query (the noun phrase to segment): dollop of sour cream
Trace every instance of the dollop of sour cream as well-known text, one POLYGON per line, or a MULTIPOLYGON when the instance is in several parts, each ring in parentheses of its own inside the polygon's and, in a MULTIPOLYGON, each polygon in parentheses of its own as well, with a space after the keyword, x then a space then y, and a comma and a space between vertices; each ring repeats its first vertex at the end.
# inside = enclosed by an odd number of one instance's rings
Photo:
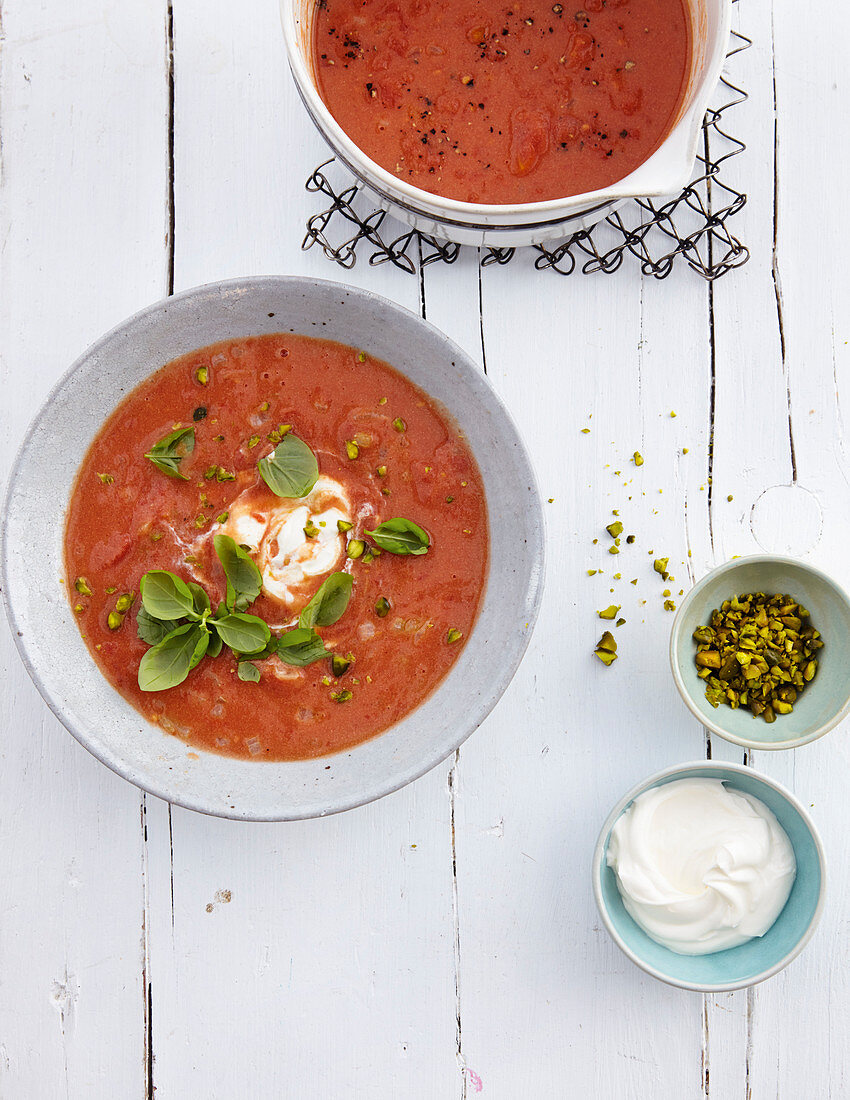
POLYGON ((231 503, 227 521, 218 529, 249 548, 262 574, 264 593, 292 610, 303 602, 305 584, 312 579, 332 572, 345 556, 345 535, 338 529, 338 521, 352 523, 350 500, 343 486, 332 478, 320 476, 311 492, 301 499, 279 498, 261 490, 261 496, 249 489, 231 503), (304 529, 316 532, 309 537, 304 529))
POLYGON ((777 919, 789 896, 797 872, 793 847, 771 810, 757 798, 727 787, 718 779, 694 778, 675 781, 640 794, 615 823, 609 840, 607 862, 614 871, 625 908, 651 938, 671 950, 684 955, 702 955, 731 948, 764 934, 777 919))

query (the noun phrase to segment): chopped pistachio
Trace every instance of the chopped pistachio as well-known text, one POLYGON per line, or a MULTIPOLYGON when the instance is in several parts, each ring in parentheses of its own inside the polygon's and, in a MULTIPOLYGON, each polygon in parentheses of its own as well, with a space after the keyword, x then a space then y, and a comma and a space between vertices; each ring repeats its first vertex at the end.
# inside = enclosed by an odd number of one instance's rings
POLYGON ((636 540, 636 536, 633 534, 631 534, 627 536, 626 540, 627 544, 633 545, 636 540))
POLYGON ((359 447, 356 441, 352 440, 346 441, 345 445, 347 456, 350 460, 354 460, 358 458, 359 454, 359 447))
POLYGON ((637 585, 639 579, 635 578, 630 581, 630 584, 635 585, 637 585))
POLYGON ((370 564, 374 559, 375 555, 372 549, 367 549, 363 555, 361 559, 362 563, 366 564, 370 564))
POLYGON ((337 520, 337 528, 339 532, 344 533, 350 531, 353 527, 353 523, 349 521, 343 520, 337 520))
POLYGON ((365 542, 359 539, 352 539, 348 542, 347 549, 347 557, 354 560, 361 558, 366 548, 365 542))
POLYGON ((633 462, 635 466, 643 466, 644 462, 643 456, 636 450, 633 455, 633 462))
POLYGON ((605 631, 593 652, 606 666, 610 666, 617 657, 617 643, 610 631, 605 631))
POLYGON ((313 522, 311 518, 303 529, 304 533, 308 539, 314 539, 320 532, 320 530, 313 522))
POLYGON ((81 604, 79 603, 74 606, 74 611, 78 614, 83 612, 85 607, 81 604))
POLYGON ((378 403, 381 407, 382 406, 386 404, 388 399, 384 396, 379 399, 378 403))
POLYGON ((195 517, 194 523, 197 529, 201 529, 205 525, 206 521, 206 517, 202 514, 195 517))
POLYGON ((727 500, 728 502, 732 502, 734 498, 732 494, 728 494, 730 495, 727 495, 727 500))
POLYGON ((259 411, 264 412, 268 411, 270 407, 269 401, 263 401, 259 407, 259 411))
POLYGON ((331 659, 332 670, 335 677, 339 678, 349 669, 352 663, 351 659, 338 654, 334 654, 331 659))
POLYGON ((235 474, 226 470, 222 466, 218 466, 216 470, 216 478, 217 482, 226 482, 235 480, 235 474))
POLYGON ((675 411, 671 410, 670 413, 670 417, 672 418, 676 418, 677 415, 675 411))
POLYGON ((209 369, 205 366, 200 366, 195 372, 195 378, 198 383, 203 386, 207 386, 209 379, 209 369))
POLYGON ((385 477, 387 473, 387 469, 386 465, 382 465, 377 468, 376 472, 377 476, 381 478, 385 477))
POLYGON ((331 693, 331 699, 336 703, 341 704, 349 701, 353 698, 353 694, 348 688, 340 691, 331 693))
POLYGON ((114 483, 114 478, 112 474, 106 473, 98 473, 98 477, 103 484, 110 485, 114 483))
POLYGON ((615 619, 620 609, 620 605, 611 605, 607 608, 597 612, 598 617, 602 619, 611 620, 615 619))
POLYGON ((620 551, 618 546, 614 545, 614 546, 609 547, 608 552, 610 554, 619 554, 620 551))
POLYGON ((380 596, 374 606, 374 612, 378 617, 383 618, 387 616, 391 608, 390 602, 385 596, 380 596))
POLYGON ((393 427, 397 432, 401 433, 405 432, 407 426, 405 420, 401 417, 396 417, 392 423, 393 427))
POLYGON ((667 580, 669 575, 667 569, 669 562, 669 558, 663 558, 654 560, 653 570, 661 575, 663 580, 667 580))
POLYGON ((124 620, 124 616, 116 611, 109 612, 107 619, 107 623, 110 630, 114 631, 120 628, 124 620))
POLYGON ((358 356, 358 360, 361 364, 362 363, 366 361, 366 357, 365 352, 361 351, 358 356))
POLYGON ((606 530, 613 539, 622 534, 623 529, 623 525, 621 521, 618 520, 606 526, 606 530))
POLYGON ((599 571, 596 569, 589 569, 588 568, 587 573, 588 576, 592 576, 596 575, 599 571))
POLYGON ((75 588, 78 593, 85 596, 92 596, 92 591, 85 577, 81 576, 75 580, 74 585, 75 588))
POLYGON ((667 611, 676 611, 676 605, 672 599, 668 599, 664 601, 664 609, 667 611))
POLYGON ((589 434, 591 429, 586 427, 581 429, 582 434, 589 434))
POLYGON ((618 628, 626 623, 626 619, 624 618, 618 618, 615 624, 618 628))
POLYGON ((211 480, 216 477, 216 475, 218 468, 216 465, 212 465, 205 470, 204 475, 205 480, 211 480))
POLYGON ((458 629, 454 628, 450 628, 447 633, 446 638, 446 643, 450 645, 458 642, 463 638, 463 633, 458 629))
POLYGON ((114 594, 117 590, 117 587, 115 586, 107 586, 105 590, 107 594, 112 595, 110 594, 114 594))
POLYGON ((163 532, 153 532, 151 535, 151 540, 155 542, 161 540, 163 536, 163 532))
POLYGON ((222 511, 216 518, 216 522, 220 524, 226 523, 229 517, 229 511, 222 511))
POLYGON ((253 435, 248 441, 247 445, 249 449, 253 449, 258 445, 260 441, 260 437, 257 435, 253 435))
POLYGON ((135 593, 131 592, 129 593, 125 593, 117 598, 115 610, 120 613, 126 613, 132 605, 135 599, 135 593))

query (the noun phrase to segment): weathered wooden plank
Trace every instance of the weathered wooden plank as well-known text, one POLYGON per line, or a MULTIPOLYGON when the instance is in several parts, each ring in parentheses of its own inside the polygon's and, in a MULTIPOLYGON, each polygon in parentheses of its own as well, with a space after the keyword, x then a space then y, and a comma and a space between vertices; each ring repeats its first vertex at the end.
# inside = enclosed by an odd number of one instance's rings
MULTIPOLYGON (((0 459, 4 476, 35 408, 57 378, 92 339, 162 291, 165 255, 164 188, 165 103, 163 36, 164 6, 137 2, 116 6, 90 0, 66 7, 6 0, 3 6, 2 74, 0 78, 0 133, 2 137, 0 349, 0 459)), ((42 703, 19 661, 4 618, 0 631, 2 762, 0 769, 0 874, 4 883, 0 922, 0 1094, 11 1097, 147 1096, 143 949, 143 841, 139 792, 106 770, 71 739, 42 703)), ((32 584, 55 585, 60 578, 41 576, 34 561, 32 584)))

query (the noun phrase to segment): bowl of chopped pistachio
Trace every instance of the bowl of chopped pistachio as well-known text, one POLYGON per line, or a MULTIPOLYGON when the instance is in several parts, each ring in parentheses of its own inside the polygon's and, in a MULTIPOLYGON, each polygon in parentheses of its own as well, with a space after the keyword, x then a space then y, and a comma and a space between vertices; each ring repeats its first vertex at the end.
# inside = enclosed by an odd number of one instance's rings
POLYGON ((824 735, 850 713, 850 598, 836 582, 814 566, 792 559, 765 555, 734 559, 712 571, 691 590, 680 605, 671 633, 670 656, 674 679, 685 704, 705 727, 732 743, 751 749, 783 749, 799 747, 824 735))

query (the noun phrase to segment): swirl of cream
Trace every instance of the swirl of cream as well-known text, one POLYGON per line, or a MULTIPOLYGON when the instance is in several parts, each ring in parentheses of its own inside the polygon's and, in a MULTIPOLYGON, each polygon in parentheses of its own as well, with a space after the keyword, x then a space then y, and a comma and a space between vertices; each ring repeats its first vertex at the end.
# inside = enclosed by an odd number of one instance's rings
POLYGON ((674 781, 644 792, 623 813, 612 828, 607 855, 608 865, 613 869, 626 910, 653 940, 680 954, 700 955, 732 948, 765 933, 776 920, 788 899, 797 871, 792 845, 771 810, 758 799, 728 787, 719 779, 693 778, 674 781))

